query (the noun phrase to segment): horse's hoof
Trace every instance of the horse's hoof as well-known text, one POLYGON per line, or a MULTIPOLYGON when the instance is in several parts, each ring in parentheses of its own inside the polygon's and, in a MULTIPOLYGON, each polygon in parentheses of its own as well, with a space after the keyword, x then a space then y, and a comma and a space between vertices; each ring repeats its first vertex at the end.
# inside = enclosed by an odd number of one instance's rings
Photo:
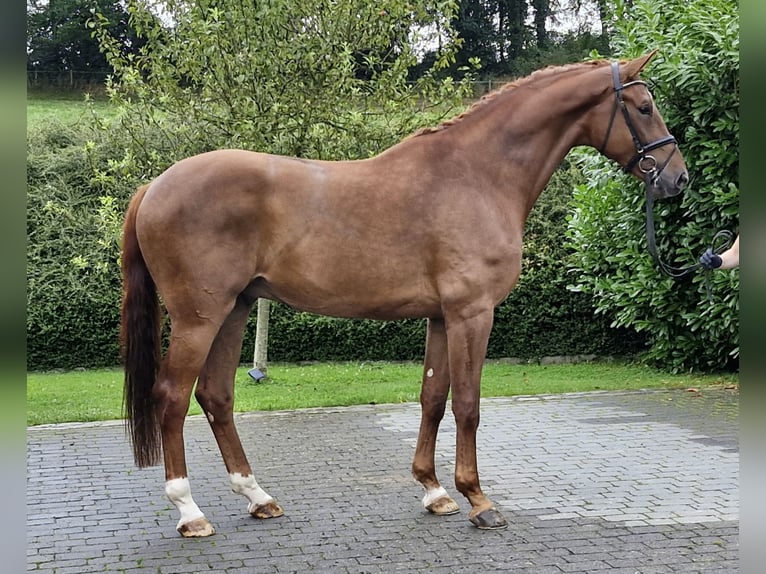
POLYGON ((178 526, 177 529, 180 534, 184 537, 206 537, 215 534, 215 530, 208 520, 204 517, 202 517, 178 526))
POLYGON ((255 507, 250 510, 250 514, 255 518, 263 519, 274 518, 281 516, 285 513, 276 501, 273 500, 255 507))
POLYGON ((504 517, 496 508, 493 507, 469 517, 470 522, 480 529, 487 530, 494 530, 507 528, 508 524, 507 520, 504 517))
POLYGON ((429 512, 436 515, 442 516, 455 514, 459 512, 459 506, 450 496, 443 496, 438 498, 425 507, 429 512))

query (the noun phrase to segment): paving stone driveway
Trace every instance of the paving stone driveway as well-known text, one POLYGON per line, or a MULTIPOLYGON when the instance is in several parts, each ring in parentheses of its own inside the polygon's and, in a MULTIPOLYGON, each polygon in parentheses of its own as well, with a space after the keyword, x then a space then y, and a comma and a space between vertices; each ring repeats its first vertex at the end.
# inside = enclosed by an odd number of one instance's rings
POLYGON ((465 572, 594 573, 622 574, 735 572, 739 571, 738 424, 738 392, 706 389, 700 394, 682 391, 577 394, 483 400, 479 444, 479 464, 483 487, 511 522, 506 531, 477 531, 466 519, 468 504, 452 487, 455 430, 451 416, 445 417, 437 449, 437 466, 443 483, 462 505, 461 515, 431 517, 420 505, 422 491, 408 473, 419 422, 419 406, 411 404, 237 414, 239 430, 260 484, 282 503, 286 516, 262 522, 247 516, 244 499, 228 490, 227 476, 207 423, 201 416, 187 419, 187 453, 194 497, 218 531, 212 538, 185 540, 175 533, 176 513, 163 494, 163 468, 135 469, 121 423, 54 425, 27 429, 27 571, 54 574, 97 572, 158 573, 214 572, 293 573, 465 572))

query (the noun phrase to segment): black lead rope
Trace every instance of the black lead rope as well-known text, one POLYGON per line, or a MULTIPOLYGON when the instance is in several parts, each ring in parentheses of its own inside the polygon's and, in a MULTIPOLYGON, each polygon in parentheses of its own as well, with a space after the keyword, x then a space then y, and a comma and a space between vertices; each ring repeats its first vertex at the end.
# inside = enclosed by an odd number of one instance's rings
MULTIPOLYGON (((654 199, 651 192, 655 175, 651 172, 646 174, 645 182, 646 196, 646 227, 647 249, 659 267, 667 276, 678 279, 704 268, 700 262, 681 268, 666 264, 659 256, 656 244, 653 210, 654 199)), ((728 230, 720 230, 715 235, 710 247, 715 254, 720 254, 731 246, 734 235, 728 230)), ((711 285, 711 270, 708 270, 705 283, 707 292, 708 300, 712 300, 711 285)))

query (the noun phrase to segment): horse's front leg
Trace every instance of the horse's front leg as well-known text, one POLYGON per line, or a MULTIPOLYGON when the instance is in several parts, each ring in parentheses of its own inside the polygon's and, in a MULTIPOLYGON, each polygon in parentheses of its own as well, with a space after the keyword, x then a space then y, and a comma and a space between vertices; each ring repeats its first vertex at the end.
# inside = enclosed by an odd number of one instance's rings
POLYGON ((271 518, 283 515, 283 510, 272 497, 259 486, 253 474, 240 440, 233 418, 234 390, 235 375, 241 352, 243 334, 251 306, 243 300, 238 300, 233 310, 222 326, 211 348, 197 385, 195 396, 207 417, 219 447, 228 472, 232 490, 248 498, 248 512, 255 518, 271 518))
POLYGON ((476 439, 480 416, 480 382, 483 363, 485 359, 488 340, 493 321, 493 309, 489 308, 478 312, 460 312, 446 318, 450 376, 452 392, 452 408, 457 428, 455 480, 456 487, 471 503, 472 508, 469 514, 469 520, 477 527, 483 529, 495 529, 507 527, 507 521, 484 494, 480 486, 477 462, 476 439))
POLYGON ((440 484, 436 476, 434 457, 438 430, 445 411, 445 407, 450 385, 447 351, 447 339, 443 319, 429 319, 428 325, 420 402, 421 406, 421 423, 412 468, 413 477, 422 484, 426 490, 423 500, 424 507, 435 515, 447 515, 457 513, 459 509, 458 505, 440 484))

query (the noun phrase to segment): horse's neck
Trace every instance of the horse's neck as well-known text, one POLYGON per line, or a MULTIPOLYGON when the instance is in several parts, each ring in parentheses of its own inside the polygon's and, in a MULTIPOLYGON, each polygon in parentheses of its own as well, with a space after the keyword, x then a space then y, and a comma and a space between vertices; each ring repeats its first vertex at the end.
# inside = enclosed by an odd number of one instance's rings
POLYGON ((465 192, 482 194, 485 198, 492 196, 494 207, 525 219, 555 170, 570 150, 576 145, 590 145, 586 116, 598 101, 600 85, 594 77, 580 76, 595 68, 573 69, 562 72, 559 76, 545 75, 514 87, 510 87, 440 127, 406 139, 384 152, 374 160, 378 169, 392 173, 408 172, 414 163, 437 180, 444 179, 466 185, 465 192))
POLYGON ((571 110, 562 105, 563 97, 554 89, 538 91, 532 96, 521 92, 522 88, 516 88, 505 94, 501 94, 483 110, 479 110, 435 136, 450 138, 448 145, 458 146, 471 158, 467 162, 479 173, 496 173, 498 184, 496 192, 502 196, 507 196, 510 188, 516 196, 512 201, 519 201, 519 194, 523 195, 527 213, 532 207, 555 170, 574 145, 582 145, 582 130, 577 117, 571 110))

